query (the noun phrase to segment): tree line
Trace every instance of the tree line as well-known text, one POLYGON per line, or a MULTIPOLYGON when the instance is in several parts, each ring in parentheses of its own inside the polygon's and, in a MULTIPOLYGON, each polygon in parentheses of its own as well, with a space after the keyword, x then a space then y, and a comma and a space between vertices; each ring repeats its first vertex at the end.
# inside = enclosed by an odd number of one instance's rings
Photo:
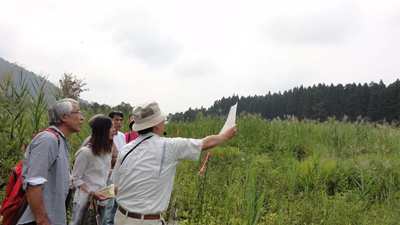
POLYGON ((213 105, 207 109, 203 108, 197 109, 190 109, 184 112, 169 115, 170 121, 194 121, 197 115, 201 113, 205 116, 211 116, 228 115, 231 106, 238 102, 237 113, 247 112, 253 114, 258 114, 263 118, 268 119, 279 118, 283 119, 288 116, 293 116, 299 119, 310 119, 324 121, 330 117, 341 119, 345 117, 351 121, 355 121, 359 117, 367 121, 376 122, 394 122, 398 120, 400 116, 400 81, 398 78, 395 82, 386 86, 382 80, 378 83, 372 82, 368 84, 364 83, 363 85, 354 83, 344 85, 340 84, 334 85, 330 85, 320 84, 307 87, 296 87, 287 91, 263 95, 247 96, 247 97, 235 95, 215 101, 213 105))

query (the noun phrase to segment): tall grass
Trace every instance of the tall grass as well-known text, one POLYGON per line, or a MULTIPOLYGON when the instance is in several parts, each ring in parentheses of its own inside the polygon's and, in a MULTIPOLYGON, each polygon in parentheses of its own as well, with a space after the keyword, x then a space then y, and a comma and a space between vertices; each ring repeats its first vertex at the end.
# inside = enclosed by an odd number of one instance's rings
MULTIPOLYGON (((175 183, 171 199, 174 205, 174 218, 184 224, 397 224, 400 219, 400 153, 400 132, 398 128, 387 125, 367 123, 360 119, 350 124, 346 119, 339 121, 331 118, 322 123, 310 120, 299 121, 295 118, 266 120, 257 115, 243 113, 237 119, 238 129, 236 137, 211 150, 211 159, 208 163, 206 180, 204 171, 197 179, 197 172, 201 167, 207 152, 203 152, 198 162, 184 161, 178 165, 175 183)), ((0 77, 0 168, 1 181, 7 180, 12 167, 22 159, 21 146, 29 141, 33 133, 48 126, 46 109, 48 104, 43 97, 45 90, 42 85, 36 90, 38 98, 34 98, 26 92, 29 85, 22 75, 18 86, 5 76, 0 77)), ((219 133, 224 123, 224 118, 215 117, 211 118, 199 115, 193 123, 167 123, 166 130, 171 138, 175 136, 198 138, 219 133)), ((81 132, 68 138, 73 156, 82 142, 91 132, 88 124, 84 123, 81 132)), ((86 122, 94 113, 82 109, 86 122)))
MULTIPOLYGON (((255 115, 242 114, 237 120, 238 127, 237 136, 212 151, 213 162, 209 164, 209 171, 207 177, 207 187, 204 191, 204 203, 209 207, 202 207, 202 222, 207 220, 209 224, 254 224, 254 220, 260 224, 396 224, 400 217, 399 185, 400 181, 399 161, 400 131, 394 127, 363 122, 362 120, 352 123, 330 119, 323 123, 307 120, 299 121, 295 119, 266 121, 255 115)), ((197 162, 184 161, 178 166, 173 195, 181 197, 176 198, 177 218, 184 224, 195 224, 198 207, 196 200, 199 184, 194 178, 204 159, 206 153, 202 153, 201 159, 197 162)), ((200 138, 207 135, 218 133, 223 124, 223 119, 199 117, 194 123, 170 123, 167 127, 168 134, 176 136, 177 129, 181 130, 179 136, 200 138)))
POLYGON ((9 170, 21 157, 23 152, 19 150, 26 140, 27 132, 27 126, 28 122, 26 118, 28 114, 26 109, 28 105, 28 91, 29 85, 23 75, 22 76, 22 69, 19 78, 19 82, 17 85, 12 79, 12 71, 8 71, 1 75, 0 80, 0 116, 0 150, 0 165, 2 169, 0 173, 1 177, 1 180, 5 180, 3 178, 8 176, 9 170))

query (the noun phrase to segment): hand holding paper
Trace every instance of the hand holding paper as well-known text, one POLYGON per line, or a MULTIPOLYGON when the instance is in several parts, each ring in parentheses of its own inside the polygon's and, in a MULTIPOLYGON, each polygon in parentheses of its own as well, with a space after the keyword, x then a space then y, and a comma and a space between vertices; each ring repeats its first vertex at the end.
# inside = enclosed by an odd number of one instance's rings
POLYGON ((114 188, 114 184, 112 184, 108 186, 97 191, 98 192, 109 198, 111 197, 115 197, 114 188))
POLYGON ((219 134, 221 134, 223 133, 234 125, 235 125, 236 116, 237 106, 237 102, 236 104, 232 106, 229 112, 228 117, 223 128, 222 129, 219 134))
POLYGON ((236 134, 237 126, 235 123, 233 126, 229 128, 223 133, 221 134, 223 135, 228 139, 229 139, 233 138, 236 134))
MULTIPOLYGON (((233 138, 236 134, 237 126, 235 123, 237 106, 237 102, 235 105, 231 107, 227 120, 219 135, 215 135, 207 136, 207 137, 203 139, 203 143, 202 150, 206 150, 218 145, 229 139, 233 138)), ((198 175, 198 177, 203 170, 211 153, 209 151, 203 165, 201 169, 199 170, 198 175)))

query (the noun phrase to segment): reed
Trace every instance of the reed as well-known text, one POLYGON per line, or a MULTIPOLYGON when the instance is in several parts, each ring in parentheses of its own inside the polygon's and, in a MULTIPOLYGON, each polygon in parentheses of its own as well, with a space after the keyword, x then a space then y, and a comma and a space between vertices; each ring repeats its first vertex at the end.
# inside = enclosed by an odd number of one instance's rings
MULTIPOLYGON (((178 165, 172 197, 175 218, 182 224, 306 224, 397 224, 400 219, 400 189, 400 131, 396 126, 368 123, 360 119, 351 124, 345 117, 342 121, 331 118, 324 122, 309 120, 299 120, 294 118, 266 120, 257 115, 242 113, 237 118, 238 129, 236 137, 210 151, 212 159, 208 164, 206 181, 204 172, 197 179, 197 173, 205 159, 207 152, 202 152, 199 162, 183 161, 178 165)), ((27 89, 30 84, 21 77, 19 87, 4 75, 0 77, 0 150, 1 181, 7 180, 12 167, 22 159, 21 145, 28 142, 33 133, 47 126, 46 100, 42 97, 44 90, 42 86, 36 90, 39 97, 34 99, 28 94, 27 89)), ((169 137, 202 138, 207 135, 218 134, 225 121, 225 117, 205 117, 199 114, 193 123, 170 123, 165 126, 169 137)), ((71 156, 75 153, 84 139, 90 134, 90 128, 85 121, 80 133, 70 136, 71 156)), ((85 107, 82 111, 86 121, 95 114, 100 112, 98 108, 85 107)), ((5 193, 2 189, 0 197, 5 193)))

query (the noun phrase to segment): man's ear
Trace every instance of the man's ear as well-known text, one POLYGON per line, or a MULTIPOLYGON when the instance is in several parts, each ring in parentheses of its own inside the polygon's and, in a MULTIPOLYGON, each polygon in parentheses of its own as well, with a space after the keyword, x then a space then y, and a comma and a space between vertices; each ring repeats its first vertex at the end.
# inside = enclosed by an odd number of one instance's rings
POLYGON ((66 118, 67 115, 66 114, 62 114, 61 116, 61 120, 64 122, 66 122, 67 119, 66 118))
POLYGON ((161 131, 162 127, 161 121, 160 123, 154 126, 153 128, 153 132, 157 133, 157 132, 161 131))

